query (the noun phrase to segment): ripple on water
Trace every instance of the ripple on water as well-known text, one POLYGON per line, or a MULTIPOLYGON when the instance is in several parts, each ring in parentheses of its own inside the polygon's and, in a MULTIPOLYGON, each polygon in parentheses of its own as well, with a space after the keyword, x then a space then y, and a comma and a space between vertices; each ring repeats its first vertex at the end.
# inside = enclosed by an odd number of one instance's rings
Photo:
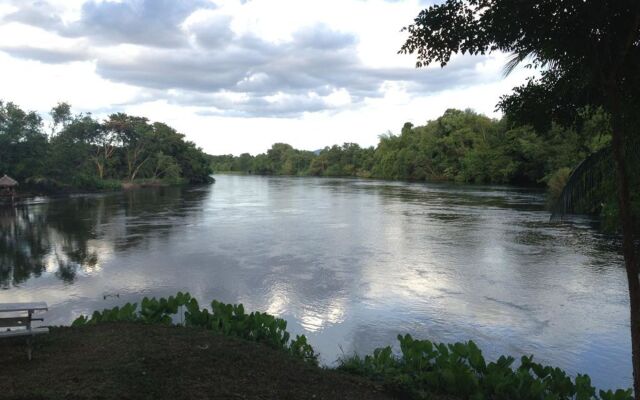
POLYGON ((365 351, 396 342, 397 333, 446 342, 472 339, 479 343, 490 360, 504 353, 515 355, 535 354, 538 360, 575 372, 588 372, 599 387, 628 387, 631 382, 630 350, 625 276, 617 238, 597 232, 592 220, 583 217, 553 223, 544 209, 544 194, 535 190, 498 186, 404 183, 367 180, 236 176, 219 176, 215 185, 194 189, 176 187, 56 199, 35 199, 10 210, 0 210, 0 227, 6 246, 0 246, 0 257, 8 267, 0 268, 0 302, 40 300, 49 302, 48 324, 69 324, 77 315, 149 296, 164 296, 187 290, 207 305, 212 298, 227 302, 243 302, 247 309, 266 311, 286 318, 293 334, 305 333, 329 363, 344 352, 365 351), (118 293, 119 297, 104 297, 104 293, 118 293))

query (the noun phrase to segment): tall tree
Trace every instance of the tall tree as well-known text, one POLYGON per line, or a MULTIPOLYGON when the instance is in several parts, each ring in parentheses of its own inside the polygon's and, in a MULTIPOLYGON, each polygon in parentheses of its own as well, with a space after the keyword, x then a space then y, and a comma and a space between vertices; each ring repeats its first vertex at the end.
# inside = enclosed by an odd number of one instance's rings
POLYGON ((96 120, 92 118, 90 114, 79 114, 64 120, 63 127, 56 135, 51 138, 50 143, 49 166, 51 175, 56 178, 62 180, 71 180, 79 175, 93 175, 90 171, 92 164, 96 166, 99 174, 102 179, 102 164, 96 150, 93 149, 96 138, 99 138, 103 131, 100 123, 96 120))
POLYGON ((51 108, 50 115, 52 119, 51 132, 53 135, 60 126, 63 129, 70 123, 73 117, 71 113, 71 107, 68 103, 64 102, 60 102, 55 106, 51 108))
POLYGON ((143 165, 147 162, 151 155, 146 148, 151 144, 150 137, 152 131, 152 127, 148 122, 148 118, 131 116, 123 113, 111 114, 108 119, 104 124, 105 129, 109 132, 113 132, 124 147, 127 166, 127 179, 132 183, 143 165))
POLYGON ((525 61, 542 71, 541 79, 532 79, 526 87, 516 89, 516 94, 505 102, 512 107, 531 103, 543 106, 532 111, 545 113, 559 120, 569 121, 580 106, 589 105, 603 108, 611 116, 612 136, 612 149, 616 167, 618 206, 623 235, 623 247, 629 290, 635 398, 640 400, 640 285, 639 250, 634 235, 628 160, 628 151, 638 151, 638 108, 640 101, 640 0, 538 0, 532 1, 490 0, 447 0, 441 4, 431 6, 420 12, 412 24, 404 28, 409 35, 399 53, 417 54, 417 68, 436 62, 444 67, 456 53, 478 55, 493 51, 507 52, 512 54, 507 70, 525 61))
POLYGON ((117 137, 111 130, 105 129, 100 125, 92 141, 94 148, 93 154, 91 157, 96 166, 99 178, 104 179, 107 168, 117 148, 117 137))
POLYGON ((20 181, 30 177, 40 175, 44 172, 47 149, 47 137, 42 131, 42 118, 34 112, 26 112, 12 102, 5 103, 0 100, 0 174, 9 174, 20 181))

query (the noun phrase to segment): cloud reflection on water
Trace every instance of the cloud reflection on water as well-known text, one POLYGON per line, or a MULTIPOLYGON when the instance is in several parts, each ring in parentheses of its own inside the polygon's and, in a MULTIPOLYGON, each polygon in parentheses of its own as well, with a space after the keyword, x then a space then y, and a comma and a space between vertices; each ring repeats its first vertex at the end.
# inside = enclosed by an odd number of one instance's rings
POLYGON ((625 274, 613 240, 598 233, 583 220, 563 224, 549 223, 540 192, 502 187, 409 184, 362 180, 231 176, 220 176, 214 186, 194 189, 172 188, 59 199, 20 206, 1 215, 0 280, 5 290, 0 291, 0 302, 44 300, 52 307, 46 319, 51 324, 67 324, 77 315, 149 296, 164 296, 187 290, 205 304, 212 299, 244 303, 246 309, 266 311, 287 319, 293 333, 305 333, 329 364, 343 351, 369 351, 374 347, 393 343, 398 332, 441 341, 475 339, 491 358, 502 352, 518 355, 534 353, 539 359, 575 372, 588 372, 599 386, 627 386, 631 383, 625 274), (103 294, 120 294, 104 299, 103 294))

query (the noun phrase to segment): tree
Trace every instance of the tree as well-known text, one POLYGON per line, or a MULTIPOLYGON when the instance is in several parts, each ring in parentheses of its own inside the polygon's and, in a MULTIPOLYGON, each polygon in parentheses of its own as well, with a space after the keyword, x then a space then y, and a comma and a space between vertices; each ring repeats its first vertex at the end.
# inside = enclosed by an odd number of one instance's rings
POLYGON ((101 124, 89 115, 80 114, 67 119, 60 131, 50 139, 50 149, 48 161, 51 175, 60 180, 72 179, 80 175, 93 175, 89 170, 96 166, 98 174, 101 179, 104 168, 104 163, 99 156, 99 152, 102 147, 95 144, 103 132, 101 124))
POLYGON ((163 179, 171 181, 175 181, 179 180, 181 173, 180 167, 176 161, 175 158, 169 155, 165 155, 161 150, 154 155, 153 163, 154 165, 151 178, 155 180, 159 179, 163 179))
MULTIPOLYGON (((98 176, 100 180, 104 179, 109 163, 117 148, 117 138, 113 131, 103 128, 105 127, 92 117, 90 113, 86 114, 81 114, 71 117, 70 108, 66 111, 68 116, 62 119, 62 130, 58 136, 62 136, 69 135, 70 139, 78 144, 83 144, 90 149, 82 151, 89 154, 89 158, 95 166, 98 176)), ((57 106, 59 107, 63 104, 67 106, 66 103, 62 103, 57 106)))
POLYGON ((96 134, 92 142, 95 149, 92 157, 97 169, 99 178, 104 179, 106 170, 108 166, 109 162, 112 158, 117 148, 117 139, 113 132, 105 129, 100 128, 96 130, 96 134))
POLYGON ((0 100, 0 173, 9 174, 19 180, 40 175, 44 172, 47 149, 47 137, 42 131, 42 118, 34 112, 26 112, 12 102, 4 103, 0 100))
POLYGON ((67 102, 61 102, 51 109, 50 114, 53 122, 52 127, 52 135, 60 125, 63 128, 71 122, 72 118, 71 107, 67 102))
POLYGON ((515 94, 502 101, 503 108, 517 109, 548 116, 562 123, 569 123, 583 106, 602 107, 611 117, 613 157, 615 161, 617 194, 620 220, 623 236, 623 247, 629 290, 635 399, 640 399, 640 282, 639 251, 634 234, 628 159, 628 151, 638 152, 638 110, 640 99, 640 0, 539 0, 528 2, 501 0, 447 0, 421 11, 412 24, 404 28, 409 35, 399 53, 417 54, 416 67, 422 67, 437 61, 443 68, 456 53, 478 55, 493 51, 507 52, 513 54, 505 70, 510 71, 519 63, 527 61, 529 66, 541 70, 541 79, 532 78, 526 86, 515 89, 515 94))
POLYGON ((151 156, 147 150, 150 140, 150 133, 152 129, 146 118, 131 116, 123 113, 111 114, 108 119, 104 124, 106 130, 113 133, 123 145, 125 149, 125 155, 127 166, 127 178, 130 182, 134 181, 139 171, 151 156))
POLYGON ((107 120, 100 122, 89 113, 72 114, 70 104, 59 103, 51 109, 51 135, 46 135, 41 118, 36 112, 26 112, 13 103, 0 101, 0 174, 6 173, 25 183, 34 191, 49 192, 79 189, 100 190, 112 190, 120 186, 116 180, 123 179, 132 181, 139 177, 161 179, 169 183, 213 183, 210 158, 192 142, 185 140, 185 136, 169 126, 158 122, 150 124, 146 118, 133 116, 121 113, 111 115, 107 120))
POLYGON ((233 166, 231 169, 235 171, 239 171, 248 172, 251 170, 251 166, 253 159, 253 157, 248 153, 243 153, 237 158, 237 162, 233 162, 233 166))

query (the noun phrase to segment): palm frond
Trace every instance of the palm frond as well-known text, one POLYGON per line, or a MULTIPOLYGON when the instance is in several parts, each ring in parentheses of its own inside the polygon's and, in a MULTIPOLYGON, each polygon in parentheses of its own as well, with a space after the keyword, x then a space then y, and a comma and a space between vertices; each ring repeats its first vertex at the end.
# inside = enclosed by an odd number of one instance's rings
POLYGON ((506 63, 503 68, 503 77, 505 78, 509 76, 516 68, 519 64, 526 60, 532 54, 528 53, 523 53, 513 52, 509 57, 506 63))

